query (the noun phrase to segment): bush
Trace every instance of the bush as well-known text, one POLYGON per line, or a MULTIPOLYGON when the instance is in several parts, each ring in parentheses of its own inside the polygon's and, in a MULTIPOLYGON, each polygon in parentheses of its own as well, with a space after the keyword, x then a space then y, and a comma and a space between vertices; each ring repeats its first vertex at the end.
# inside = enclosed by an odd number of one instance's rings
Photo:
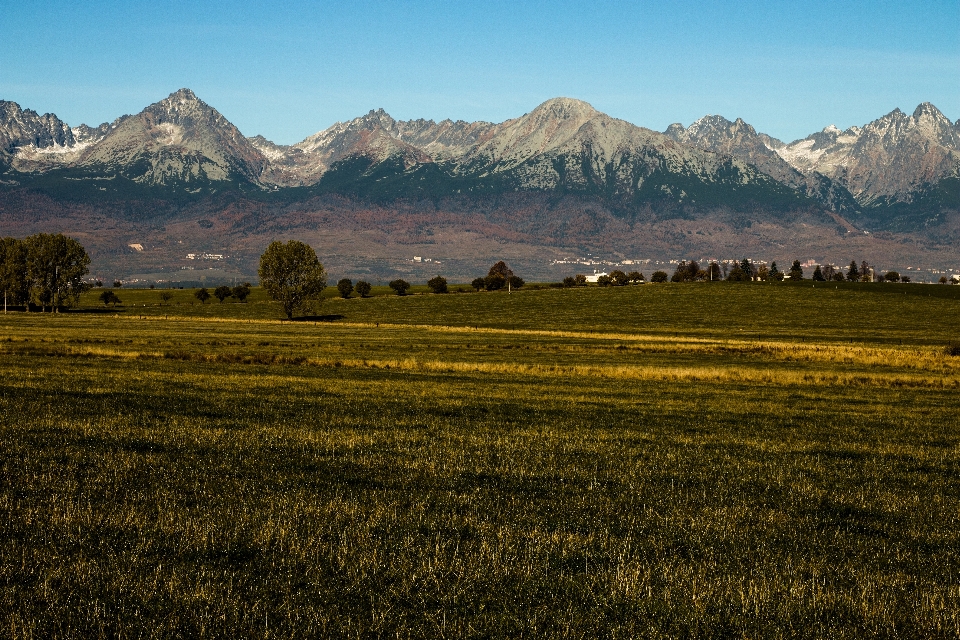
POLYGON ((338 281, 336 286, 339 293, 341 297, 345 299, 348 298, 354 289, 353 285, 351 280, 345 278, 338 281))
POLYGON ((409 289, 411 285, 403 279, 397 279, 389 282, 389 287, 394 290, 397 294, 401 296, 406 295, 407 290, 409 289))
POLYGON ((428 288, 429 287, 433 293, 438 294, 447 293, 448 289, 447 280, 439 275, 427 281, 428 288))
POLYGON ((355 284, 355 290, 358 294, 362 298, 368 297, 372 288, 371 284, 365 281, 361 280, 355 284))
POLYGON ((652 274, 651 278, 651 282, 656 283, 663 283, 667 282, 669 276, 665 271, 659 270, 652 274))

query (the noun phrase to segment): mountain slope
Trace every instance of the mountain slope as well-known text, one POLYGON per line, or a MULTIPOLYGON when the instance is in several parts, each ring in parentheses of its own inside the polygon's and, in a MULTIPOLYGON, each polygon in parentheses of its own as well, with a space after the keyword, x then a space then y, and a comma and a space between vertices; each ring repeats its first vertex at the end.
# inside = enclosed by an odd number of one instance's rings
POLYGON ((960 176, 960 130, 931 103, 922 103, 910 117, 898 109, 862 127, 854 127, 841 131, 832 125, 817 133, 777 149, 777 153, 798 170, 806 172, 817 171, 845 185, 863 206, 881 206, 913 202, 917 195, 946 178, 960 176))

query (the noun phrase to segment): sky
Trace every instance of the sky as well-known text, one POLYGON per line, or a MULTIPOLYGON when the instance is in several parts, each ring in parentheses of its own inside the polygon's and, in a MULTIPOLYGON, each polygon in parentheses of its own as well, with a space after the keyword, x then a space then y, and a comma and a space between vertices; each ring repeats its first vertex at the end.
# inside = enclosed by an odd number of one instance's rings
POLYGON ((933 102, 951 121, 960 118, 960 0, 779 1, 533 1, 369 0, 365 2, 121 1, 0 0, 0 97, 41 113, 52 112, 71 125, 94 125, 136 112, 186 86, 249 136, 260 134, 280 144, 292 144, 331 125, 382 107, 396 119, 424 118, 498 122, 525 114, 544 101, 559 96, 582 99, 609 115, 660 131, 676 121, 686 126, 706 114, 740 117, 760 131, 790 142, 830 125, 862 125, 897 108, 909 113, 921 102, 933 102))

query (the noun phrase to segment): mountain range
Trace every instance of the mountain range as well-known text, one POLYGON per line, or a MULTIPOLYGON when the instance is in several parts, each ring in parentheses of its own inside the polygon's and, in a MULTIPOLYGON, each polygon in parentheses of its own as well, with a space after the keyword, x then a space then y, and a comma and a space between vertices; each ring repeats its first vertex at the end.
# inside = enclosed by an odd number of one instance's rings
POLYGON ((588 253, 665 258, 743 254, 784 259, 806 254, 823 261, 847 260, 868 251, 892 265, 939 264, 955 259, 954 244, 960 235, 960 127, 927 102, 908 115, 898 109, 867 124, 842 131, 833 126, 787 144, 741 121, 708 115, 686 127, 676 123, 659 133, 601 113, 585 102, 567 98, 550 99, 526 115, 500 123, 420 120, 397 121, 381 109, 314 134, 294 145, 278 145, 260 136, 246 137, 218 111, 184 88, 139 112, 100 125, 71 127, 52 114, 43 114, 0 100, 0 232, 7 234, 56 228, 87 238, 95 247, 95 262, 126 275, 184 268, 181 248, 214 249, 236 258, 229 268, 249 274, 260 249, 273 237, 307 237, 336 251, 345 272, 357 274, 376 262, 385 277, 414 268, 405 263, 411 249, 445 258, 450 273, 468 273, 486 260, 507 254, 532 268, 563 256, 588 253))

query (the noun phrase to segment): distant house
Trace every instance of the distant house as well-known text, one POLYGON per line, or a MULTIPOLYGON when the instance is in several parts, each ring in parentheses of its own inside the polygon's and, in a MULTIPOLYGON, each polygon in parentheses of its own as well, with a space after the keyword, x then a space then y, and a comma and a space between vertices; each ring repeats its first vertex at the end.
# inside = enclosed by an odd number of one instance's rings
POLYGON ((608 273, 595 271, 593 275, 586 276, 586 281, 589 283, 597 283, 600 277, 608 275, 608 273))

